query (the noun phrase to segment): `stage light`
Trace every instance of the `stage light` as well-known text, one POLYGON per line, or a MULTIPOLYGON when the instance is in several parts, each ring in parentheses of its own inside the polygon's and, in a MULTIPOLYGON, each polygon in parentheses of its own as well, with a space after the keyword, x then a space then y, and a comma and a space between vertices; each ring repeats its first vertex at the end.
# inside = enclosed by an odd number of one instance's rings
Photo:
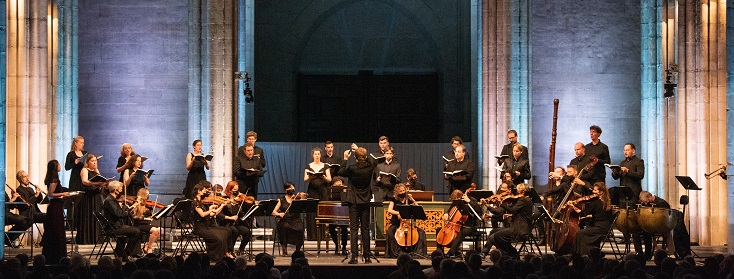
POLYGON ((673 97, 675 92, 675 88, 676 88, 678 84, 673 82, 673 75, 671 71, 667 71, 665 83, 663 88, 664 92, 663 97, 668 98, 673 97))

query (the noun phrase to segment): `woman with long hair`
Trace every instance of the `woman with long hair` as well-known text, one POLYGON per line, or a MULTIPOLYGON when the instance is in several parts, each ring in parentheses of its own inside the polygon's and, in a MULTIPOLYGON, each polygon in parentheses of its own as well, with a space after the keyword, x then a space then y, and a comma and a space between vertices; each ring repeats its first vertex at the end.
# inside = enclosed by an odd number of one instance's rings
POLYGON ((66 235, 64 219, 64 198, 70 196, 70 192, 64 192, 63 188, 59 180, 58 174, 61 170, 61 164, 56 160, 52 160, 48 162, 44 183, 47 187, 50 201, 47 210, 47 214, 44 223, 45 232, 41 243, 43 247, 41 252, 46 258, 47 262, 51 264, 57 264, 59 260, 67 255, 66 240, 66 235))
POLYGON ((119 173, 119 181, 124 183, 123 177, 126 164, 131 157, 131 156, 136 154, 133 149, 130 143, 123 143, 121 147, 120 154, 120 158, 119 156, 116 168, 117 173, 119 173))
MULTIPOLYGON (((224 214, 225 224, 222 226, 229 228, 232 233, 231 245, 234 246, 237 236, 242 236, 242 238, 238 251, 239 256, 243 254, 251 236, 251 230, 248 226, 252 224, 252 219, 250 218, 246 221, 241 219, 255 202, 250 203, 245 199, 238 202, 226 203, 224 210, 224 214)), ((231 201, 238 200, 239 196, 244 194, 239 192, 239 184, 235 181, 229 181, 224 190, 224 196, 231 201)))
POLYGON ((609 192, 604 182, 596 182, 593 186, 593 195, 582 198, 588 200, 585 206, 582 210, 577 207, 578 202, 573 201, 569 201, 568 204, 572 209, 579 213, 581 223, 588 224, 578 231, 574 240, 574 251, 582 255, 587 255, 592 247, 599 247, 606 236, 612 224, 613 218, 611 211, 611 202, 609 196, 609 192))
POLYGON ((132 214, 134 225, 139 228, 142 233, 149 233, 148 243, 145 243, 143 250, 147 254, 153 253, 153 245, 159 238, 163 228, 152 226, 152 207, 146 206, 149 196, 149 190, 146 188, 140 188, 137 192, 136 200, 133 206, 133 210, 132 214))
POLYGON ((184 196, 190 199, 193 198, 194 193, 192 193, 192 189, 199 181, 206 180, 205 167, 207 170, 211 168, 210 167, 209 163, 203 155, 202 150, 202 141, 197 139, 192 144, 193 148, 193 152, 187 154, 186 159, 186 166, 188 173, 185 187, 182 192, 184 196))
POLYGON ((204 187, 204 183, 199 182, 193 189, 194 200, 192 205, 195 213, 194 222, 193 233, 203 238, 206 244, 207 252, 210 258, 216 262, 224 258, 225 256, 232 257, 231 253, 227 250, 230 242, 230 230, 219 226, 215 222, 215 216, 223 211, 224 206, 214 204, 210 205, 204 203, 204 198, 212 194, 204 187))
POLYGON ((130 160, 126 163, 125 167, 125 171, 123 173, 123 181, 126 188, 126 194, 132 196, 136 195, 139 189, 147 187, 150 183, 149 179, 147 174, 143 174, 136 172, 142 168, 142 157, 136 154, 131 156, 130 160))
POLYGON ((94 154, 88 153, 85 158, 83 167, 80 173, 80 178, 84 193, 79 202, 77 208, 74 213, 74 219, 77 220, 77 227, 76 244, 94 244, 98 242, 101 229, 94 218, 91 212, 100 212, 102 203, 101 189, 106 182, 92 182, 91 179, 99 174, 98 163, 97 157, 94 154))
POLYGON ((293 244, 296 248, 296 252, 300 250, 304 243, 304 226, 299 214, 290 212, 289 209, 292 203, 297 197, 295 187, 292 182, 286 182, 283 187, 286 195, 278 199, 278 202, 272 212, 273 216, 279 217, 277 224, 277 232, 282 249, 281 256, 288 256, 287 247, 288 244, 293 244))
POLYGON ((70 152, 66 155, 65 166, 66 171, 71 170, 71 172, 68 185, 71 191, 78 191, 82 190, 82 182, 80 174, 81 171, 84 166, 84 163, 82 159, 87 153, 84 149, 84 138, 81 136, 76 136, 73 140, 70 152))

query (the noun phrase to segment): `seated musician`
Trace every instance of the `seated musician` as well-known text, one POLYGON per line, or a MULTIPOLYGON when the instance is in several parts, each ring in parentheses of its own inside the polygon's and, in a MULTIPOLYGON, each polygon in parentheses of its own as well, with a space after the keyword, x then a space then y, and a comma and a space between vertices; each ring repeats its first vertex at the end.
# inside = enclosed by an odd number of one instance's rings
POLYGON ((529 188, 527 184, 522 183, 516 186, 517 196, 507 196, 504 198, 516 198, 517 200, 512 204, 504 203, 501 205, 507 213, 504 214, 505 218, 513 217, 509 228, 502 228, 493 230, 488 237, 487 242, 482 250, 483 255, 488 254, 492 246, 496 247, 513 258, 518 258, 519 254, 512 244, 513 240, 531 232, 533 204, 530 198, 525 195, 529 188))
MULTIPOLYGON (((654 252, 652 245, 653 243, 653 235, 642 231, 641 232, 632 234, 634 246, 636 251, 638 255, 643 255, 647 260, 651 259, 654 252), (644 242, 644 250, 643 252, 642 242, 644 242)), ((641 191, 639 196, 639 200, 642 206, 652 206, 656 208, 664 208, 669 209, 670 207, 669 203, 663 199, 655 196, 651 193, 647 191, 641 191)), ((667 235, 664 235, 663 238, 667 240, 667 235)))
POLYGON ((238 235, 241 236, 241 242, 237 252, 240 255, 244 254, 245 249, 251 238, 251 231, 250 227, 252 223, 251 220, 248 222, 241 219, 256 202, 254 200, 248 201, 244 193, 239 193, 239 186, 236 180, 228 182, 224 191, 224 196, 233 202, 226 204, 223 213, 224 222, 220 223, 225 227, 230 229, 232 236, 230 243, 232 246, 231 250, 234 250, 234 246, 238 235))
POLYGON ((123 193, 123 184, 118 181, 111 181, 107 187, 109 194, 105 199, 102 207, 104 216, 108 221, 115 235, 123 235, 127 238, 118 238, 116 242, 115 253, 115 257, 120 257, 125 261, 129 260, 129 256, 138 257, 142 256, 136 251, 139 251, 142 238, 142 232, 136 227, 131 226, 124 224, 130 221, 130 212, 125 201, 118 201, 121 197, 123 193))
POLYGON ((140 188, 137 193, 137 197, 134 205, 132 206, 133 210, 132 216, 134 225, 144 233, 149 233, 148 242, 144 246, 143 251, 147 254, 153 253, 153 245, 159 238, 161 234, 162 228, 153 226, 152 223, 152 206, 148 206, 149 190, 146 188, 140 188))
MULTIPOLYGON (((502 182, 499 187, 496 194, 486 199, 485 203, 483 204, 487 206, 487 210, 491 213, 490 219, 493 228, 499 228, 501 222, 503 227, 508 227, 510 219, 503 218, 503 216, 506 212, 504 208, 500 206, 503 203, 502 198, 504 196, 511 195, 511 191, 509 187, 507 182, 502 182)), ((510 200, 506 200, 505 202, 510 202, 510 200)))
MULTIPOLYGON (((411 195, 407 194, 405 184, 399 183, 394 187, 393 194, 393 198, 388 199, 390 202, 387 210, 392 216, 389 227, 386 233, 387 240, 386 247, 386 252, 388 257, 395 258, 399 255, 401 251, 410 252, 415 252, 423 255, 427 254, 425 230, 416 227, 417 231, 417 235, 411 235, 411 221, 402 218, 397 210, 396 205, 418 205, 411 195), (418 238, 418 242, 414 245, 405 242, 413 238, 418 238), (396 234, 399 229, 400 231, 396 234)), ((415 221, 412 225, 415 226, 415 221)))
MULTIPOLYGON (((349 231, 348 230, 348 225, 343 225, 329 224, 328 226, 329 234, 335 246, 335 254, 337 254, 339 246, 337 228, 339 228, 341 232, 341 252, 344 257, 348 254, 347 249, 346 249, 349 231)), ((343 178, 340 176, 334 176, 332 180, 331 186, 335 186, 342 187, 344 186, 343 178)))
POLYGON ((589 183, 577 177, 578 174, 577 165, 568 165, 564 175, 560 176, 561 173, 564 173, 561 167, 556 168, 554 172, 550 173, 549 175, 556 183, 553 189, 545 193, 544 196, 553 199, 553 208, 558 208, 563 199, 572 185, 577 186, 573 189, 573 193, 569 196, 569 200, 573 200, 580 197, 591 194, 592 187, 589 183))
MULTIPOLYGON (((24 231, 31 227, 33 223, 31 219, 26 216, 18 214, 11 212, 11 209, 18 208, 15 206, 5 205, 5 225, 13 225, 10 229, 10 231, 24 231)), ((14 245, 10 245, 20 236, 20 233, 5 233, 5 244, 12 247, 14 245)), ((5 202, 23 202, 21 197, 17 192, 13 191, 10 197, 7 193, 5 196, 5 202)))
MULTIPOLYGON (((462 239, 467 236, 473 234, 476 230, 478 219, 474 214, 482 211, 476 199, 465 194, 460 189, 456 189, 451 193, 450 197, 452 201, 464 201, 459 203, 457 210, 463 216, 467 216, 467 218, 462 225, 455 238, 451 243, 451 246, 446 256, 455 258, 460 257, 459 250, 462 244, 462 239)), ((449 221, 449 214, 453 209, 453 207, 458 205, 454 205, 444 214, 443 218, 445 221, 449 221)), ((437 249, 442 250, 444 245, 437 243, 437 249)))
POLYGON ((25 201, 31 206, 29 207, 18 207, 20 215, 28 216, 28 212, 33 206, 33 223, 43 223, 46 217, 46 213, 41 212, 38 206, 39 203, 43 200, 44 196, 43 192, 37 185, 33 185, 29 180, 28 174, 25 171, 21 170, 16 173, 16 178, 20 185, 16 188, 16 192, 21 196, 21 198, 25 201))
POLYGON ((193 189, 194 200, 192 205, 195 214, 194 220, 193 233, 203 238, 206 244, 207 255, 214 261, 222 260, 225 256, 233 258, 230 243, 231 233, 229 229, 218 226, 215 222, 215 216, 223 210, 224 206, 218 205, 209 197, 213 195, 206 186, 212 187, 210 183, 204 180, 196 184, 193 189))
POLYGON ((574 240, 574 251, 581 255, 587 255, 592 247, 599 247, 606 236, 612 224, 613 219, 611 211, 611 203, 608 190, 604 182, 595 182, 593 188, 593 195, 587 196, 568 202, 567 205, 579 214, 580 218, 579 229, 574 240), (585 205, 583 210, 579 208, 582 201, 585 205))
POLYGON ((422 183, 417 180, 418 179, 418 175, 416 171, 412 168, 410 168, 406 170, 406 176, 407 182, 405 183, 407 190, 415 190, 424 191, 426 190, 426 186, 422 183))
POLYGON ((277 224, 277 233, 282 250, 281 255, 284 256, 288 256, 287 245, 291 244, 295 245, 296 251, 300 251, 304 243, 304 225, 299 213, 294 213, 288 212, 290 207, 295 199, 303 193, 296 194, 294 183, 286 182, 283 187, 286 193, 283 197, 279 198, 278 202, 272 212, 273 216, 279 217, 277 224))

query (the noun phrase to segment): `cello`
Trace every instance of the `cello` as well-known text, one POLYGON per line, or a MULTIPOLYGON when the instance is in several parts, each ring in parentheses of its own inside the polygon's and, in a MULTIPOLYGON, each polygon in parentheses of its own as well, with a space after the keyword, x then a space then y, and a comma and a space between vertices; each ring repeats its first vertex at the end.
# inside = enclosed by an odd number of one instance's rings
MULTIPOLYGON (((576 184, 572 183, 563 199, 559 204, 559 208, 555 212, 552 217, 557 219, 560 214, 562 223, 557 224, 553 224, 553 231, 554 237, 551 243, 551 250, 559 254, 568 254, 572 252, 573 244, 576 234, 579 230, 579 214, 568 208, 567 203, 570 196, 576 184)), ((590 169, 598 162, 598 158, 592 156, 590 161, 574 178, 579 178, 584 171, 588 171, 590 169)))
MULTIPOLYGON (((417 244, 419 240, 419 233, 416 227, 412 225, 413 219, 401 219, 399 227, 396 230, 395 235, 394 235, 398 245, 404 247, 410 247, 417 244)), ((409 199, 415 205, 415 201, 410 194, 407 194, 402 204, 406 204, 409 199)))
MULTIPOLYGON (((468 219, 468 215, 462 214, 458 206, 452 206, 449 211, 447 220, 445 224, 437 234, 436 237, 436 243, 443 246, 447 246, 451 244, 456 238, 459 232, 464 225, 465 221, 468 219)), ((476 184, 472 183, 470 188, 466 190, 466 194, 476 189, 476 184)))

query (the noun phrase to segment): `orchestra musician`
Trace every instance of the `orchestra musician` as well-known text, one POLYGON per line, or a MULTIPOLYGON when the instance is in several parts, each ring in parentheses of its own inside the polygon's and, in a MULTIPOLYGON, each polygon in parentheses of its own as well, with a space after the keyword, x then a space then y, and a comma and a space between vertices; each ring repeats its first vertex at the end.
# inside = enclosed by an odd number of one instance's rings
POLYGON ((487 208, 488 212, 491 213, 490 220, 493 228, 499 228, 501 222, 504 227, 509 227, 509 223, 510 219, 503 216, 507 211, 500 205, 503 203, 508 203, 513 200, 501 200, 502 197, 507 196, 513 194, 507 182, 502 182, 497 190, 497 194, 490 196, 484 204, 487 208))
POLYGON ((33 206, 33 223, 43 223, 46 217, 46 213, 41 212, 38 205, 44 198, 43 191, 36 185, 32 184, 29 180, 29 175, 23 170, 21 170, 16 173, 16 178, 20 185, 16 187, 16 191, 21 197, 30 206, 23 207, 19 207, 19 214, 25 216, 29 216, 29 211, 33 206))
MULTIPOLYGON (((585 222, 580 222, 580 228, 574 240, 574 251, 581 255, 587 255, 592 247, 599 247, 606 236, 612 224, 613 219, 611 209, 611 204, 607 187, 604 182, 596 182, 593 186, 593 194, 598 197, 589 199, 582 211, 578 206, 578 200, 570 201, 567 203, 570 208, 578 213, 580 217, 579 220, 585 222), (581 223, 587 224, 582 228, 581 223)), ((584 199, 583 197, 578 199, 584 199)))
POLYGON ((43 245, 42 254, 45 256, 48 263, 58 263, 60 259, 67 256, 67 247, 64 212, 64 198, 71 196, 71 193, 65 191, 61 185, 58 174, 61 170, 61 164, 56 160, 52 160, 48 162, 44 183, 47 187, 50 201, 47 209, 47 213, 44 225, 45 229, 41 244, 43 245))
POLYGON ((260 179, 264 173, 263 168, 265 160, 255 156, 255 148, 254 143, 249 142, 244 145, 244 149, 243 153, 238 152, 233 162, 235 178, 238 183, 247 194, 247 195, 252 196, 257 200, 258 186, 260 179))
POLYGON ((374 196, 375 202, 382 202, 389 197, 390 193, 393 191, 394 185, 400 182, 401 170, 400 164, 394 160, 394 150, 391 146, 387 146, 385 150, 382 151, 385 158, 384 162, 378 163, 374 169, 372 189, 374 196))
POLYGON ((454 151, 455 160, 449 162, 446 168, 446 172, 462 171, 454 175, 444 174, 444 179, 448 180, 450 184, 450 190, 461 190, 462 194, 470 187, 473 177, 476 168, 471 160, 466 157, 466 149, 464 145, 458 145, 454 151))
POLYGON ((573 165, 568 165, 564 175, 559 178, 557 177, 564 172, 562 167, 558 167, 550 174, 556 182, 555 182, 557 186, 545 193, 544 196, 553 198, 553 208, 557 208, 561 205, 559 204, 572 185, 577 186, 573 190, 573 196, 570 196, 569 199, 575 199, 575 198, 591 194, 592 190, 591 184, 588 182, 576 177, 578 173, 577 166, 573 165))
POLYGON ((77 225, 76 244, 91 244, 98 243, 101 231, 101 229, 92 214, 92 212, 100 212, 102 205, 102 199, 101 190, 107 182, 92 182, 91 179, 100 174, 98 167, 98 162, 97 158, 94 154, 88 153, 82 158, 84 166, 81 170, 80 175, 82 186, 83 194, 74 210, 74 217, 77 221, 77 225))
POLYGON ((406 176, 407 182, 405 183, 407 190, 415 190, 424 191, 426 190, 426 186, 422 183, 417 180, 418 179, 418 175, 416 171, 412 168, 410 168, 406 170, 406 176))
POLYGON ((516 142, 512 149, 512 154, 509 158, 505 159, 505 162, 503 170, 504 173, 508 173, 511 175, 513 184, 518 185, 522 183, 531 178, 531 174, 529 161, 523 158, 522 154, 523 150, 523 146, 516 142))
MULTIPOLYGON (((330 169, 326 164, 321 161, 321 156, 322 150, 317 147, 312 149, 311 153, 313 160, 304 170, 304 181, 308 183, 307 192, 309 197, 324 201, 328 200, 330 195, 328 186, 331 181, 331 174, 330 169)), ((308 240, 312 241, 316 239, 316 224, 315 213, 308 213, 307 215, 308 223, 307 221, 308 240)))
POLYGON ((153 245, 159 238, 162 232, 162 228, 156 227, 152 225, 153 205, 148 205, 149 195, 149 190, 146 188, 140 188, 135 198, 135 202, 132 207, 132 212, 133 224, 142 232, 149 233, 148 241, 145 244, 143 249, 144 253, 149 254, 153 252, 153 245))
POLYGON ((193 197, 192 189, 198 182, 203 180, 207 180, 206 175, 205 169, 210 169, 210 165, 208 159, 207 161, 202 152, 202 141, 198 139, 193 141, 192 145, 193 149, 193 153, 188 153, 186 157, 186 168, 188 171, 185 188, 182 190, 184 196, 189 199, 192 199, 193 197))
POLYGON ((252 205, 256 204, 256 200, 249 201, 245 194, 239 192, 239 186, 236 181, 229 181, 224 190, 224 196, 230 200, 238 202, 227 203, 223 211, 225 223, 227 223, 223 226, 230 228, 233 237, 230 245, 235 246, 237 236, 242 236, 240 245, 237 251, 239 255, 244 254, 245 249, 251 238, 251 230, 249 226, 253 223, 251 222, 247 222, 240 219, 242 218, 252 205))
MULTIPOLYGON (((463 216, 467 216, 467 217, 453 242, 452 242, 449 250, 446 254, 447 257, 456 258, 460 257, 459 250, 462 244, 462 239, 467 236, 473 234, 476 230, 478 219, 474 214, 482 211, 476 199, 467 195, 463 192, 455 188, 450 195, 450 199, 453 201, 459 201, 458 203, 452 204, 451 208, 443 216, 444 221, 448 221, 449 217, 448 213, 456 206, 459 213, 463 216)), ((443 245, 437 243, 437 250, 443 250, 443 245)))
MULTIPOLYGON (((638 255, 644 256, 646 260, 652 259, 652 256, 654 252, 653 247, 653 235, 643 231, 638 232, 640 233, 633 233, 632 236, 635 250, 638 255), (642 245, 644 241, 644 252, 642 245)), ((641 191, 639 195, 640 206, 652 206, 656 208, 663 208, 670 209, 670 206, 668 202, 661 198, 653 195, 653 194, 647 191, 641 191)), ((664 235, 663 238, 667 240, 667 235, 664 235)))
POLYGON ((393 197, 389 199, 389 203, 387 211, 392 215, 390 222, 390 225, 386 232, 386 236, 387 240, 386 245, 386 252, 388 257, 395 258, 403 251, 400 246, 407 246, 403 243, 398 243, 396 236, 396 232, 399 228, 405 231, 403 237, 404 238, 418 238, 418 242, 414 245, 408 245, 406 253, 415 251, 424 256, 427 252, 425 231, 420 228, 416 228, 416 235, 410 235, 412 229, 410 224, 414 220, 406 220, 401 217, 395 206, 398 205, 418 205, 411 195, 407 193, 405 184, 399 183, 394 188, 393 193, 393 197))
MULTIPOLYGON (((592 157, 596 157, 598 160, 597 164, 588 172, 590 173, 592 178, 586 180, 593 184, 597 182, 605 182, 606 177, 606 173, 605 164, 610 164, 611 162, 609 149, 607 145, 600 141, 599 137, 602 133, 602 129, 598 125, 593 125, 589 127, 590 133, 591 142, 585 146, 585 150, 586 154, 592 157)), ((581 166, 586 166, 584 165, 578 165, 581 166)))
MULTIPOLYGON (((503 146, 500 156, 504 155, 508 158, 513 157, 513 149, 516 144, 519 144, 517 140, 518 139, 518 135, 516 130, 509 130, 507 134, 509 142, 503 146)), ((519 158, 529 161, 529 152, 527 146, 520 145, 522 149, 522 152, 519 158)), ((502 156, 498 161, 498 166, 505 162, 502 156)))
POLYGON ((139 189, 144 188, 150 185, 148 174, 142 174, 137 171, 143 167, 142 158, 140 155, 136 154, 131 156, 130 160, 126 163, 125 168, 124 175, 124 184, 126 188, 127 195, 132 196, 136 196, 139 189))
MULTIPOLYGON (((337 254, 339 246, 338 247, 337 236, 338 238, 337 228, 339 228, 341 232, 341 247, 342 255, 346 256, 348 252, 346 248, 347 244, 348 236, 348 226, 346 225, 329 224, 328 227, 331 238, 335 246, 335 254, 337 254)), ((341 176, 336 176, 332 178, 332 186, 344 186, 343 179, 341 176)))
POLYGON ((510 198, 516 198, 515 202, 511 204, 502 202, 501 206, 505 211, 504 218, 512 217, 509 228, 504 228, 494 229, 490 234, 482 251, 483 256, 487 254, 493 245, 511 257, 515 258, 519 257, 518 252, 511 243, 513 239, 516 239, 531 232, 533 204, 531 199, 525 195, 529 188, 527 184, 522 183, 516 186, 517 196, 506 196, 505 199, 510 198))
POLYGON ((193 233, 203 238, 206 244, 207 253, 212 260, 218 261, 226 257, 233 257, 231 253, 229 245, 232 237, 230 229, 218 226, 215 221, 215 217, 224 209, 224 206, 213 203, 209 205, 205 203, 208 197, 212 195, 210 191, 206 189, 206 185, 212 185, 206 181, 201 181, 194 186, 193 193, 195 193, 194 199, 192 204, 194 211, 199 218, 194 218, 194 222, 193 233))
MULTIPOLYGON (((576 157, 570 161, 569 165, 577 166, 577 170, 580 171, 591 162, 592 162, 592 158, 586 152, 586 147, 582 142, 578 142, 574 145, 574 149, 576 157)), ((593 185, 595 178, 593 173, 590 170, 583 173, 578 177, 582 179, 581 180, 589 182, 593 185)))
MULTIPOLYGON (((18 206, 13 206, 5 205, 5 225, 12 225, 9 231, 24 231, 31 227, 33 223, 32 219, 24 215, 16 214, 11 211, 11 209, 18 208, 18 206)), ((5 202, 23 202, 23 201, 19 194, 15 190, 9 189, 12 191, 12 195, 5 194, 5 202)), ((16 233, 5 233, 5 244, 9 246, 13 247, 12 243, 22 234, 16 233)))
POLYGON ((130 143, 123 143, 121 147, 120 154, 121 154, 118 160, 116 168, 117 173, 119 173, 119 181, 124 183, 124 176, 125 166, 131 156, 136 154, 133 149, 130 143))
POLYGON ((273 216, 279 217, 277 224, 277 232, 279 236, 279 241, 282 248, 281 256, 288 256, 287 247, 288 244, 295 245, 296 251, 300 251, 304 243, 304 226, 299 213, 288 212, 290 207, 295 199, 298 198, 294 184, 290 182, 286 182, 283 187, 286 195, 278 199, 278 202, 272 212, 273 216))
MULTIPOLYGON (((371 161, 367 160, 367 150, 359 146, 354 152, 358 163, 340 169, 338 175, 349 178, 350 183, 347 189, 347 197, 343 200, 349 204, 350 219, 351 247, 352 255, 349 264, 357 264, 359 255, 358 248, 358 236, 361 235, 362 249, 362 253, 365 263, 371 263, 371 253, 369 236, 370 210, 370 201, 372 194, 370 183, 374 167, 371 161)), ((344 161, 348 160, 351 152, 348 150, 344 152, 344 161)))
POLYGON ((633 193, 633 197, 630 204, 637 204, 637 197, 641 196, 642 188, 642 179, 644 178, 645 172, 644 160, 636 156, 636 148, 634 144, 630 143, 626 143, 623 150, 625 158, 619 165, 621 167, 612 169, 612 176, 614 180, 620 179, 620 185, 630 187, 633 193))
POLYGON ((123 185, 118 181, 111 181, 107 187, 109 194, 105 199, 102 208, 104 216, 108 221, 115 235, 125 235, 127 238, 118 238, 115 249, 115 256, 124 260, 122 261, 128 261, 130 257, 142 257, 139 253, 142 236, 142 232, 136 227, 124 224, 129 221, 130 213, 125 200, 119 201, 123 193, 123 185))

